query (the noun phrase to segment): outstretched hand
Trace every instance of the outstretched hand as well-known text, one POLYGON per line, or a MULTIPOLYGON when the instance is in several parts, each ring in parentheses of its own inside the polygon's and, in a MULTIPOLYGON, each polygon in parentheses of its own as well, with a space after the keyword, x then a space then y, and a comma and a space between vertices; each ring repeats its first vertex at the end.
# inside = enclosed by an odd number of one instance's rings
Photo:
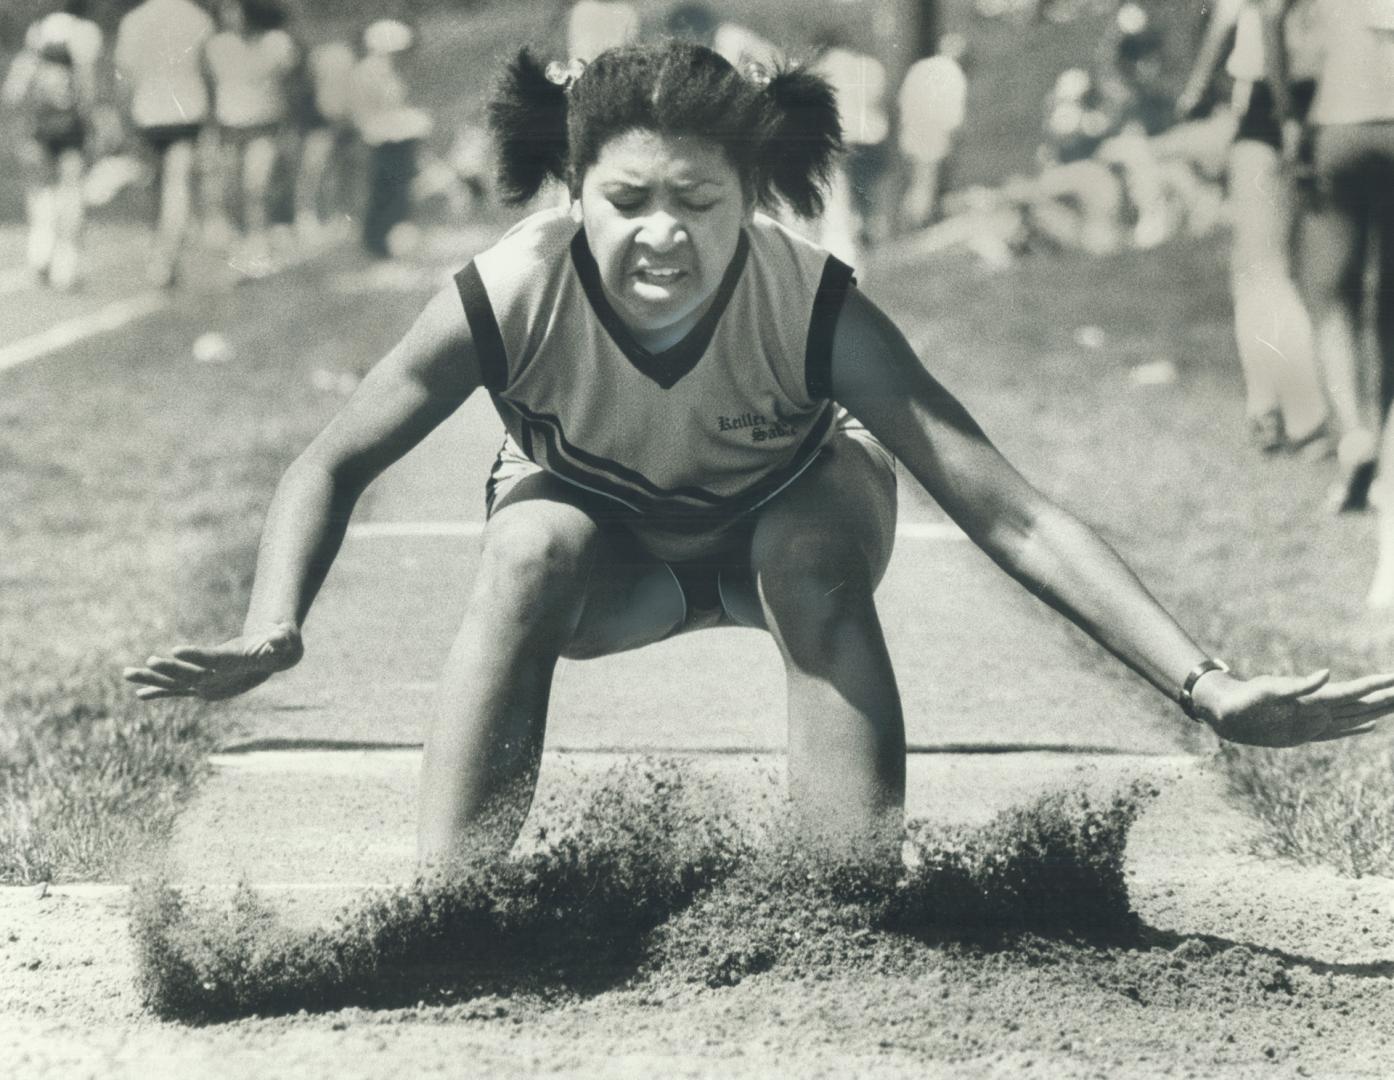
POLYGON ((1222 739, 1243 744, 1270 747, 1287 747, 1365 734, 1373 729, 1375 722, 1394 712, 1394 675, 1377 675, 1333 684, 1328 670, 1305 677, 1260 676, 1245 680, 1220 671, 1204 676, 1196 685, 1194 695, 1196 710, 1222 739))
POLYGON ((294 666, 304 654, 299 629, 287 624, 279 624, 261 631, 245 633, 213 647, 178 646, 167 657, 151 656, 143 666, 124 668, 123 678, 139 686, 135 695, 144 700, 178 697, 198 697, 207 700, 221 700, 235 696, 253 688, 274 674, 294 666))

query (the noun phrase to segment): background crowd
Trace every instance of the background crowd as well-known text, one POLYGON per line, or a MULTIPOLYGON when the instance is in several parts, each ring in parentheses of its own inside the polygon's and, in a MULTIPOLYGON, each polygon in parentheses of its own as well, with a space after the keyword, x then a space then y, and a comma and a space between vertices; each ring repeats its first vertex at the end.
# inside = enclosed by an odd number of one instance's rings
MULTIPOLYGON (((1102 257, 1228 227, 1235 329, 1251 436, 1261 451, 1335 463, 1329 505, 1338 512, 1389 504, 1370 603, 1394 605, 1394 499, 1379 482, 1379 458, 1394 460, 1394 429, 1385 423, 1394 381, 1385 372, 1394 349, 1394 304, 1379 283, 1394 261, 1394 5, 1355 0, 1218 0, 1181 17, 1166 5, 1114 0, 972 0, 973 17, 1093 27, 1040 103, 1038 144, 1020 168, 966 178, 957 157, 966 131, 991 130, 998 120, 975 93, 975 41, 966 23, 948 30, 938 3, 901 3, 894 25, 857 26, 846 19, 813 19, 794 42, 775 43, 714 4, 580 0, 556 5, 566 64, 582 64, 606 48, 655 32, 701 40, 738 65, 771 68, 790 58, 812 61, 838 91, 847 148, 815 238, 853 265, 878 246, 968 250, 990 269, 1032 252, 1074 251, 1102 257)), ((311 20, 283 0, 139 0, 98 24, 87 0, 65 0, 22 27, 2 90, 24 173, 28 270, 58 291, 82 284, 84 217, 126 187, 146 188, 151 230, 148 274, 153 285, 175 287, 189 244, 220 249, 241 277, 265 277, 301 253, 355 237, 366 255, 385 260, 411 251, 422 211, 459 221, 491 205, 492 168, 481 114, 433 117, 420 106, 409 63, 417 35, 409 17, 311 20)))

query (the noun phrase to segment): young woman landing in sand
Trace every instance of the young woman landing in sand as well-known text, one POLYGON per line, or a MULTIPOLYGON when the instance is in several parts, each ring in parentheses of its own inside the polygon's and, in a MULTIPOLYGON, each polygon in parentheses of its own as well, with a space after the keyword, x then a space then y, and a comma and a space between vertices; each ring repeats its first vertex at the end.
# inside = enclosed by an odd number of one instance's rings
POLYGON ((558 657, 596 657, 714 625, 761 627, 774 635, 788 674, 788 778, 795 806, 818 835, 866 844, 901 827, 906 757, 900 699, 872 596, 890 557, 897 511, 893 455, 992 559, 1224 739, 1279 747, 1358 734, 1394 708, 1394 675, 1332 684, 1327 676, 1238 678, 1193 643, 1097 534, 1042 496, 1003 459, 956 400, 927 371, 895 326, 854 284, 851 269, 757 211, 780 200, 812 216, 841 140, 836 104, 827 83, 800 68, 743 74, 708 49, 671 42, 609 50, 577 74, 542 68, 524 52, 512 64, 491 111, 506 188, 521 202, 552 176, 570 183, 574 205, 530 216, 458 274, 283 477, 269 511, 244 633, 216 647, 180 647, 126 672, 141 698, 230 698, 301 659, 301 627, 364 487, 482 387, 491 395, 508 433, 488 482, 481 562, 466 615, 442 678, 420 786, 419 858, 429 866, 484 844, 510 844, 527 812, 540 759, 551 679, 558 657))

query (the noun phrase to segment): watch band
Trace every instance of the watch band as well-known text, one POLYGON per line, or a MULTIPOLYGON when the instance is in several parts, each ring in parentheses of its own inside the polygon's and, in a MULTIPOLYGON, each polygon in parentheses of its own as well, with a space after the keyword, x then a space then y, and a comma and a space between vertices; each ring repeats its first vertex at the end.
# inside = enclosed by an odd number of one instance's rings
POLYGON ((1187 674, 1177 695, 1177 701, 1185 715, 1195 721, 1200 722, 1201 718, 1196 715, 1193 695, 1193 688, 1202 676, 1213 671, 1229 672, 1230 668, 1223 662, 1212 657, 1198 663, 1187 674))

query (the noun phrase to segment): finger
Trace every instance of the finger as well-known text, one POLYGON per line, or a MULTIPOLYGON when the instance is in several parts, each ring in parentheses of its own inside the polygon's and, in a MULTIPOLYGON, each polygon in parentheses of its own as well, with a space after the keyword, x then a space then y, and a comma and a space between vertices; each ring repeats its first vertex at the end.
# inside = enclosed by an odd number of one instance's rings
POLYGON ((182 660, 153 657, 146 661, 147 669, 175 678, 190 681, 206 678, 208 674, 208 669, 182 660))
POLYGON ((142 700, 148 701, 169 698, 195 697, 194 691, 186 689, 170 689, 148 686, 136 690, 136 696, 142 700))
POLYGON ((1334 741, 1351 737, 1361 736, 1372 732, 1375 728, 1375 724, 1367 724, 1362 726, 1329 732, 1325 734, 1316 736, 1306 741, 1312 743, 1334 741))
POLYGON ((1330 684, 1325 689, 1321 696, 1333 701, 1341 701, 1352 700, 1394 689, 1394 675, 1381 674, 1330 684))
POLYGON ((128 669, 124 677, 130 682, 146 686, 168 689, 173 689, 186 686, 184 682, 173 679, 169 677, 147 669, 128 669))
POLYGON ((1329 682, 1331 671, 1327 669, 1323 669, 1304 677, 1296 677, 1293 685, 1286 689, 1279 691, 1282 696, 1288 698, 1300 698, 1306 695, 1313 695, 1329 682))
POLYGON ((171 649, 171 655, 176 659, 199 667, 208 668, 216 667, 227 662, 233 654, 219 647, 210 648, 206 647, 184 645, 171 649))
POLYGON ((1357 703, 1334 710, 1332 714, 1335 721, 1344 725, 1354 721, 1372 720, 1394 714, 1394 702, 1380 702, 1376 703, 1357 703))

